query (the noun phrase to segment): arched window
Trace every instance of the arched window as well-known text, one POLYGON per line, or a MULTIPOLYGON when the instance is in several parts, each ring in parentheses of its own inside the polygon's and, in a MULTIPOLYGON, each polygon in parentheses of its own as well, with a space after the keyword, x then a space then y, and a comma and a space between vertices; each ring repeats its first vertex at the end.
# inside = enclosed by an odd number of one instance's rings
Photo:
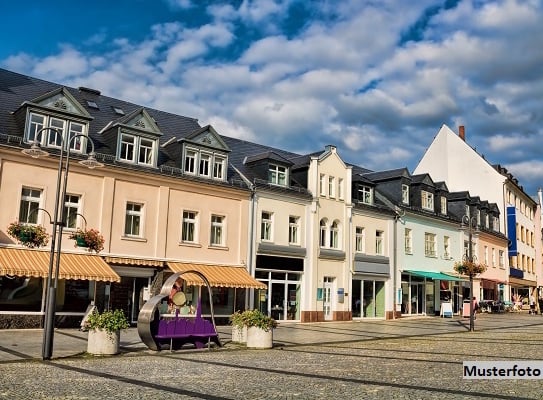
POLYGON ((327 221, 326 219, 322 219, 320 222, 320 247, 326 247, 327 229, 327 221))
POLYGON ((340 248, 339 247, 340 231, 340 226, 339 221, 335 220, 332 224, 330 230, 330 247, 336 249, 340 248))

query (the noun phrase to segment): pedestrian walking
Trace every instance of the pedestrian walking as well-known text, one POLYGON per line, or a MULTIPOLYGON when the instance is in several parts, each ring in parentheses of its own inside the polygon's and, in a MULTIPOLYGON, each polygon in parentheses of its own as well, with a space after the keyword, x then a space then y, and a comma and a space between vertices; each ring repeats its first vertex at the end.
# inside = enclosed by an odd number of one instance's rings
POLYGON ((535 297, 532 292, 529 297, 529 303, 530 309, 529 313, 533 315, 535 315, 537 314, 536 307, 535 297))
POLYGON ((475 320, 476 318, 477 312, 479 308, 479 305, 475 296, 472 297, 473 309, 473 314, 475 320))

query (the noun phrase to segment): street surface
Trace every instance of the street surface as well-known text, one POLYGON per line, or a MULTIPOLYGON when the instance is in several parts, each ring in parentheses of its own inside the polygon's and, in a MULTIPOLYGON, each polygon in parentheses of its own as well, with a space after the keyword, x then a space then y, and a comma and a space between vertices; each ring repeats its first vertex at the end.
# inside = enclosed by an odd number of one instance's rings
POLYGON ((543 399, 543 380, 467 380, 462 378, 462 362, 469 360, 518 361, 543 360, 543 317, 508 313, 504 314, 484 314, 477 317, 475 332, 468 332, 469 320, 459 317, 449 318, 429 317, 379 321, 302 324, 282 324, 274 331, 274 348, 269 350, 249 350, 230 342, 230 327, 218 327, 225 347, 202 350, 184 349, 173 351, 152 352, 143 346, 134 328, 121 333, 122 354, 111 357, 95 357, 86 355, 86 333, 73 330, 55 331, 53 361, 41 361, 42 330, 0 330, 0 399, 275 399, 543 399))

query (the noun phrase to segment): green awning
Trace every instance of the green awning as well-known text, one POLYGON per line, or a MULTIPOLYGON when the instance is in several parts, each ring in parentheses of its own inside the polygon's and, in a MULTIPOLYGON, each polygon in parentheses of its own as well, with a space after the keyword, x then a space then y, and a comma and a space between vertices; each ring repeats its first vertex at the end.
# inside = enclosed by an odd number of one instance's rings
POLYGON ((450 275, 438 272, 426 271, 406 270, 403 272, 406 272, 416 276, 434 280, 453 281, 463 281, 466 279, 464 279, 450 275))

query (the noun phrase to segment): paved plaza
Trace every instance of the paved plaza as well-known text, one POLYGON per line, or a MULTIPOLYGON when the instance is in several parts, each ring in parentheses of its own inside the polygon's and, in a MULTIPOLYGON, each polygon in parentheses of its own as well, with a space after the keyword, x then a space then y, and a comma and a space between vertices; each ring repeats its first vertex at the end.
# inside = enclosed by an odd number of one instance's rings
POLYGON ((448 318, 431 317, 376 321, 299 324, 282 324, 274 331, 274 348, 269 350, 249 350, 230 342, 230 327, 218 327, 224 347, 203 350, 185 349, 174 351, 152 352, 143 345, 135 328, 121 333, 122 354, 110 357, 94 357, 85 354, 87 334, 76 330, 55 331, 53 361, 41 361, 42 330, 0 330, 0 399, 250 399, 518 399, 543 399, 543 380, 467 380, 462 378, 462 362, 470 360, 515 361, 543 360, 543 317, 524 314, 483 314, 476 319, 476 332, 468 332, 469 320, 460 317, 448 318))

